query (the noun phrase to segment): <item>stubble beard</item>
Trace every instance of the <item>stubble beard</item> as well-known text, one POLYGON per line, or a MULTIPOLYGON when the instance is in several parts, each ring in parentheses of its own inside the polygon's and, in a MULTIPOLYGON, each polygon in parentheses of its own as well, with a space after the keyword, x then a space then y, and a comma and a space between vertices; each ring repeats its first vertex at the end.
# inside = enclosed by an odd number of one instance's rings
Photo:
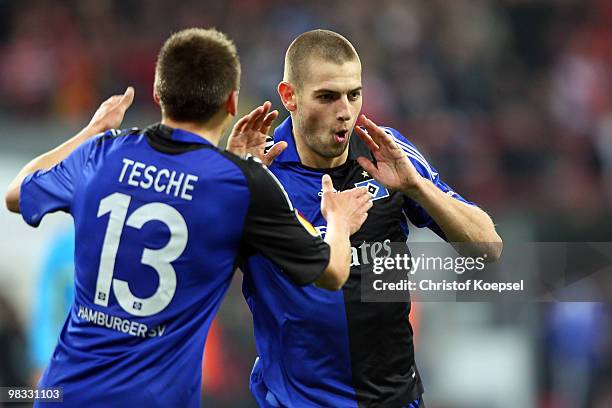
MULTIPOLYGON (((315 136, 308 135, 306 138, 306 143, 309 148, 313 151, 320 156, 328 159, 332 159, 341 156, 345 151, 348 147, 349 142, 350 138, 342 144, 336 144, 335 141, 329 142, 315 136)), ((333 134, 328 137, 333 139, 333 134)))
POLYGON ((350 139, 350 133, 345 143, 338 145, 334 139, 334 134, 330 132, 316 131, 315 129, 311 129, 303 118, 299 117, 294 118, 294 127, 300 128, 300 132, 303 137, 304 144, 308 147, 308 149, 317 155, 326 159, 333 159, 342 155, 348 147, 350 139))

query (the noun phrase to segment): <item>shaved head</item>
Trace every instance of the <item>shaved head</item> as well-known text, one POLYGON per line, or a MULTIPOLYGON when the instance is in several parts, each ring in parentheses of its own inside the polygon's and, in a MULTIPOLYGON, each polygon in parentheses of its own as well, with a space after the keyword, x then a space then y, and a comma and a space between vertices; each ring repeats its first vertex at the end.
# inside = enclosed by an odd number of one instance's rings
POLYGON ((313 168, 329 168, 339 166, 347 160, 349 140, 362 106, 362 98, 361 63, 354 47, 346 38, 332 31, 320 29, 306 32, 297 37, 288 48, 285 58, 284 79, 278 86, 278 91, 284 106, 291 113, 293 133, 295 137, 296 147, 302 163, 313 168))
POLYGON ((294 40, 289 47, 285 57, 284 80, 292 84, 298 88, 301 88, 307 76, 310 62, 315 59, 319 59, 327 62, 331 62, 340 65, 348 61, 356 61, 360 62, 357 52, 352 45, 346 38, 339 34, 328 30, 318 29, 303 33, 294 40))

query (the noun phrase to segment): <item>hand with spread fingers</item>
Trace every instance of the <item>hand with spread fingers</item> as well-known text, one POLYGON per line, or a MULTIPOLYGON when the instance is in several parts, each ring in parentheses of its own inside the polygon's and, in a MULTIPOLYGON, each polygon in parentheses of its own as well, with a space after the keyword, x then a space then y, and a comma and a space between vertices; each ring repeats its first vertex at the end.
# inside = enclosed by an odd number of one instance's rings
POLYGON ((287 142, 279 142, 273 145, 271 149, 265 154, 265 149, 266 139, 270 130, 272 122, 278 117, 278 110, 270 111, 271 103, 267 100, 264 104, 258 107, 242 118, 234 125, 232 132, 228 140, 226 149, 231 152, 244 158, 248 153, 258 158, 266 165, 270 165, 275 158, 287 147, 287 142))
POLYGON ((358 162, 369 174, 388 188, 395 190, 400 191, 409 196, 417 189, 420 182, 424 180, 407 157, 395 142, 391 136, 362 114, 359 118, 358 124, 355 128, 355 132, 368 147, 371 151, 376 161, 376 164, 364 157, 358 157, 358 162))

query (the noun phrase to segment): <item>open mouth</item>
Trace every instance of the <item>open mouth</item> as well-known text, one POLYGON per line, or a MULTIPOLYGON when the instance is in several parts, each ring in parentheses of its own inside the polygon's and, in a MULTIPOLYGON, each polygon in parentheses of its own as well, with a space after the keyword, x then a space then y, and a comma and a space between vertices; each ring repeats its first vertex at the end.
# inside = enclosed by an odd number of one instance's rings
POLYGON ((334 133, 335 137, 335 141, 338 143, 343 143, 347 140, 348 136, 348 131, 346 130, 342 130, 334 133))

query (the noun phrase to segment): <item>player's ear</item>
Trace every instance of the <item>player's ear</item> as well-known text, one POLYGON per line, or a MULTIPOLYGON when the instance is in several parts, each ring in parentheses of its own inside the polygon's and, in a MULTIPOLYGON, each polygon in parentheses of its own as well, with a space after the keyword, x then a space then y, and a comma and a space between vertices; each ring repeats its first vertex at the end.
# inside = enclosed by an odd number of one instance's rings
POLYGON ((232 116, 235 116, 237 113, 238 97, 239 91, 235 90, 231 92, 226 101, 226 112, 232 116))
POLYGON ((295 89, 291 83, 282 80, 279 84, 277 89, 283 104, 288 111, 292 112, 296 110, 295 89))
POLYGON ((156 104, 161 107, 161 99, 159 95, 158 95, 156 91, 155 86, 153 88, 153 99, 156 104))

